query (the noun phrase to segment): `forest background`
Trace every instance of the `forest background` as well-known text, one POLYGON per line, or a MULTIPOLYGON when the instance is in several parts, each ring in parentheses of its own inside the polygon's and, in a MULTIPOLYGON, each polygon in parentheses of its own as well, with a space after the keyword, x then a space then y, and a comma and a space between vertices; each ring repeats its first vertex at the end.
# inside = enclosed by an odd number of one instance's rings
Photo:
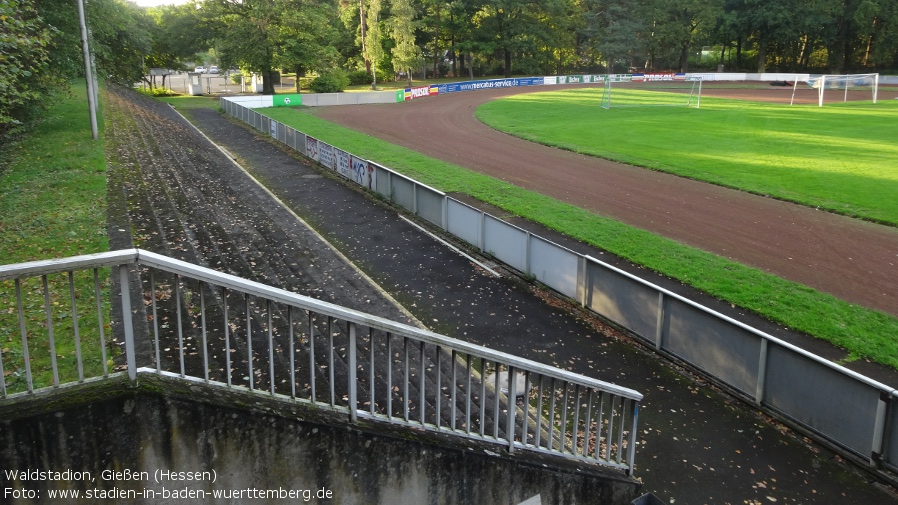
MULTIPOLYGON (((129 84, 147 79, 150 67, 179 71, 210 64, 265 75, 281 70, 299 75, 338 73, 375 86, 378 79, 453 77, 460 79, 489 76, 708 70, 818 73, 887 72, 898 70, 898 3, 893 0, 293 0, 209 0, 146 9, 122 0, 91 0, 85 3, 94 66, 103 79, 129 84)), ((66 89, 65 82, 85 74, 76 2, 67 0, 0 0, 0 145, 38 116, 55 91, 66 89)), ((268 78, 266 92, 274 93, 268 78)))

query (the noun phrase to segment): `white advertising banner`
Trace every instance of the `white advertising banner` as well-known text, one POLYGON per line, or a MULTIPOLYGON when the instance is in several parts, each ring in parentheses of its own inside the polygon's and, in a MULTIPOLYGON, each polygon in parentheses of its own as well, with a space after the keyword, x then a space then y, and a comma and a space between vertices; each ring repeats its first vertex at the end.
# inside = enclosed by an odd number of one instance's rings
POLYGON ((319 159, 319 144, 318 140, 310 136, 307 136, 306 145, 306 153, 308 157, 316 161, 320 160, 319 159))
POLYGON ((324 142, 319 141, 319 162, 323 165, 327 167, 332 169, 336 169, 336 158, 333 146, 324 142))

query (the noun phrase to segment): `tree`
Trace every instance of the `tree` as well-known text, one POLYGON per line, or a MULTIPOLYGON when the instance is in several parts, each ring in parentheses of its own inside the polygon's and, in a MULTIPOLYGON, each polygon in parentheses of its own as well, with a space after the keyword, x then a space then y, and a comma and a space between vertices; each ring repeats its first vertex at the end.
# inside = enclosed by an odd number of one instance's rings
POLYGON ((11 134, 18 131, 26 122, 35 118, 42 110, 42 104, 46 103, 46 97, 63 82, 49 71, 51 64, 50 50, 51 40, 56 30, 44 23, 30 0, 0 0, 0 143, 11 134))
POLYGON ((644 60, 648 47, 646 36, 652 34, 657 27, 651 25, 645 5, 637 0, 613 0, 606 2, 595 0, 584 0, 586 21, 584 32, 589 43, 601 56, 606 63, 608 72, 614 72, 615 66, 622 63, 626 67, 634 66, 635 62, 644 60))
MULTIPOLYGON (((200 20, 195 5, 191 4, 177 6, 173 5, 150 9, 146 12, 154 21, 155 25, 151 33, 151 47, 150 52, 145 59, 145 65, 150 68, 163 68, 177 70, 184 70, 187 62, 193 59, 194 55, 207 47, 203 39, 200 27, 200 20)), ((165 76, 163 76, 163 88, 165 85, 165 76)))
POLYGON ((417 25, 415 21, 415 10, 411 0, 393 0, 391 8, 390 31, 396 46, 392 48, 393 65, 395 72, 405 72, 408 77, 408 85, 412 86, 412 70, 423 63, 423 58, 421 50, 415 43, 415 32, 417 25))
POLYGON ((382 6, 381 0, 368 0, 367 8, 365 32, 363 51, 366 61, 372 62, 371 69, 373 79, 372 84, 372 90, 376 89, 377 84, 376 69, 377 65, 384 53, 381 43, 382 36, 382 31, 380 21, 380 13, 382 6))

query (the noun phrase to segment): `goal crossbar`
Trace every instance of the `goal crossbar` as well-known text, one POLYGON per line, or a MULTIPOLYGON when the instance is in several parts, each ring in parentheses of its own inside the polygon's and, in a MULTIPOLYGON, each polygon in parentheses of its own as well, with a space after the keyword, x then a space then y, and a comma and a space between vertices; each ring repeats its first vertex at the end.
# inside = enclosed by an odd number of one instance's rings
MULTIPOLYGON (((825 91, 844 90, 843 102, 848 102, 848 91, 853 88, 869 87, 871 90, 873 104, 877 103, 879 77, 879 73, 870 73, 866 74, 827 74, 815 76, 810 76, 807 81, 808 86, 817 90, 818 96, 818 106, 822 108, 824 101, 825 91)), ((793 102, 794 100, 795 90, 793 86, 793 102)))
POLYGON ((702 76, 696 75, 688 75, 684 77, 682 81, 689 87, 689 92, 684 103, 648 103, 628 105, 612 105, 612 91, 614 83, 626 83, 637 82, 632 74, 612 74, 604 77, 604 88, 601 103, 602 109, 608 109, 614 107, 643 106, 682 106, 700 108, 701 93, 703 80, 702 76))

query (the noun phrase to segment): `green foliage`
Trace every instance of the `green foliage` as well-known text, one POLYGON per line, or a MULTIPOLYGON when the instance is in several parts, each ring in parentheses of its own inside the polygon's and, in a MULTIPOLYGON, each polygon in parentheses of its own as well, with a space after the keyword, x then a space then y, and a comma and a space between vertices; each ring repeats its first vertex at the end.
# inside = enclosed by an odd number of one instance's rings
POLYGON ((180 96, 181 94, 173 90, 168 88, 156 87, 144 89, 142 88, 138 88, 137 91, 148 96, 155 97, 169 97, 180 96))
POLYGON ((373 76, 369 73, 363 70, 358 70, 347 73, 347 76, 349 80, 349 85, 368 85, 372 84, 373 80, 373 76))
POLYGON ((0 146, 9 135, 19 131, 25 123, 35 118, 43 109, 51 92, 60 84, 60 80, 50 73, 50 41, 55 32, 54 28, 45 26, 30 0, 0 0, 0 146))
POLYGON ((332 93, 344 91, 350 84, 350 80, 343 71, 337 70, 331 70, 331 71, 323 73, 311 81, 310 88, 313 92, 320 93, 332 93))

